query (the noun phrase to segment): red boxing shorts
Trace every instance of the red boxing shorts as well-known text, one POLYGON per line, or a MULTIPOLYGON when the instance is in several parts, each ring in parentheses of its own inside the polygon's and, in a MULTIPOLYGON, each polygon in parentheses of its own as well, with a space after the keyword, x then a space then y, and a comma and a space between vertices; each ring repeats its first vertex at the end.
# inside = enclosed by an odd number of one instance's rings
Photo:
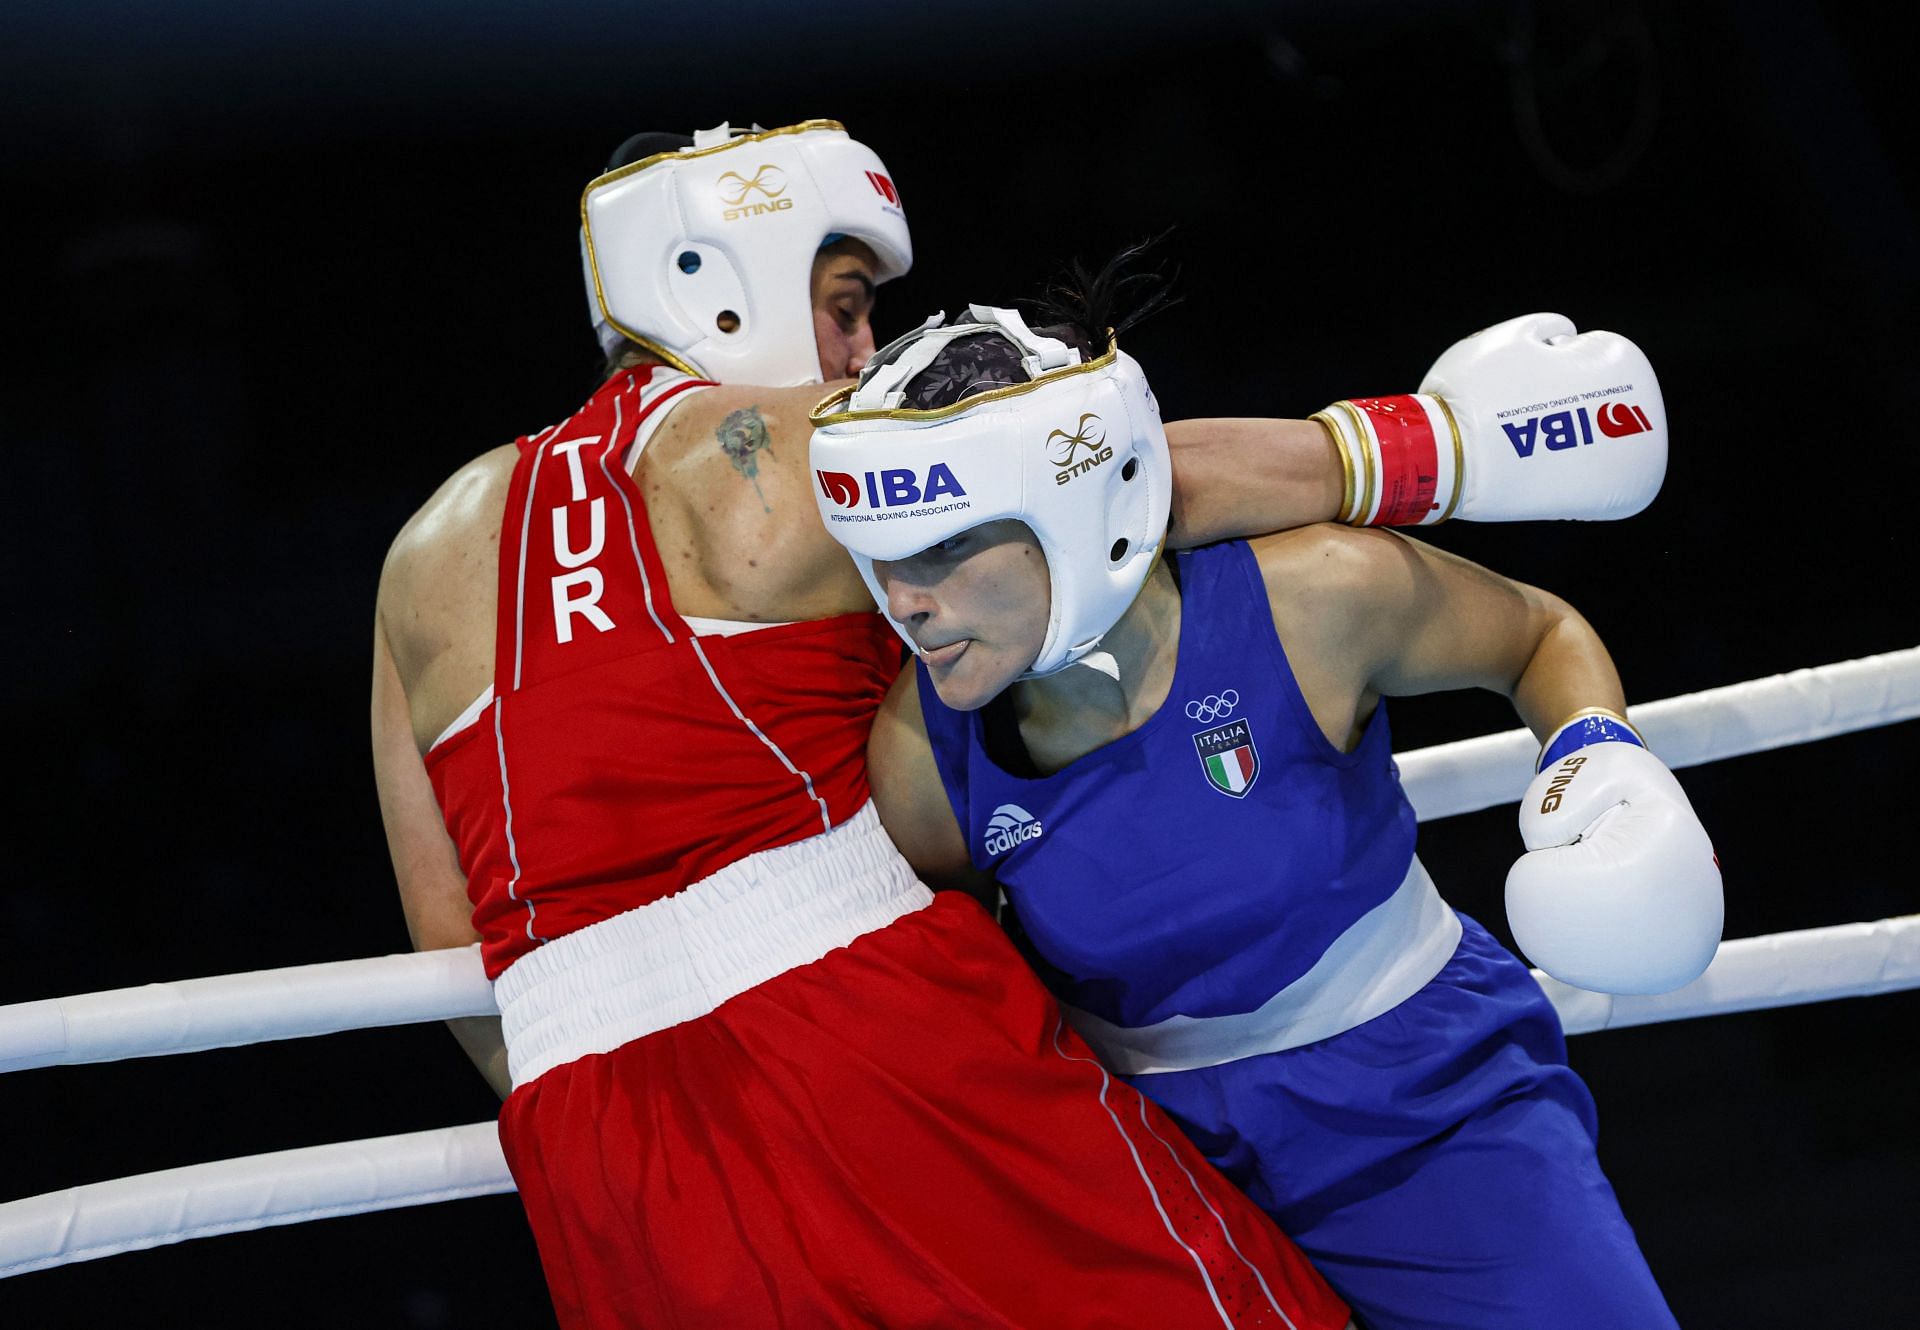
POLYGON ((927 900, 885 840, 869 807, 833 832, 747 859, 677 895, 561 938, 519 960, 499 981, 517 1084, 501 1115, 502 1142, 532 1225, 562 1327, 613 1328, 1029 1327, 1270 1327, 1339 1330, 1348 1311, 1258 1208, 1216 1174, 1161 1112, 1099 1066, 1005 937, 974 900, 951 893, 927 900), (812 953, 739 991, 740 979, 812 953), (849 942, 819 947, 835 927, 858 929, 849 942), (666 1027, 625 1038, 635 1020, 666 1027))

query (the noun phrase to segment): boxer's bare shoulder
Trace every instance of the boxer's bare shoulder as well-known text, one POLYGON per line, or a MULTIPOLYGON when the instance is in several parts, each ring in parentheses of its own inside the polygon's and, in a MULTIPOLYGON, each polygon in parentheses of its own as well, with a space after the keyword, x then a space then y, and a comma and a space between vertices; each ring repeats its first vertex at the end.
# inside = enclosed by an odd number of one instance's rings
POLYGON ((1368 599, 1383 594, 1383 586, 1405 579, 1394 577, 1410 559, 1409 542, 1397 534, 1378 528, 1358 528, 1332 523, 1319 523, 1250 540, 1277 624, 1281 629, 1311 625, 1317 637, 1333 636, 1335 630, 1364 625, 1372 607, 1368 599))
POLYGON ((871 607, 871 601, 845 553, 825 533, 814 501, 808 458, 811 408, 832 385, 771 388, 715 385, 675 405, 643 452, 635 472, 677 609, 684 613, 716 618, 771 621, 821 617, 871 607))
POLYGON ((423 748, 491 682, 501 522, 518 450, 511 444, 489 451, 457 470, 407 522, 390 547, 382 572, 378 603, 379 624, 406 696, 413 728, 423 748))
POLYGON ((1411 594, 1418 575, 1418 555, 1413 543, 1390 531, 1322 523, 1251 540, 1276 628, 1302 696, 1331 744, 1345 752, 1357 744, 1377 696, 1369 689, 1370 665, 1381 649, 1376 639, 1383 625, 1392 621, 1396 604, 1411 594))

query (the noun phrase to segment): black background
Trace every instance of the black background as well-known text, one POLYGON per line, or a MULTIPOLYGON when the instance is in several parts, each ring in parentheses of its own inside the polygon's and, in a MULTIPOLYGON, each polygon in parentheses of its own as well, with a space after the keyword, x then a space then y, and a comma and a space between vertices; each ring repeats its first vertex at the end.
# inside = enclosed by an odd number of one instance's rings
MULTIPOLYGON (((373 795, 364 729, 372 596, 387 540, 444 476, 470 456, 566 415, 590 388, 595 362, 576 265, 577 192, 633 129, 834 116, 886 158, 914 224, 919 266, 882 296, 881 341, 933 308, 1026 295, 1057 261, 1172 226, 1186 302, 1130 337, 1169 414, 1306 414, 1338 395, 1409 390, 1438 351, 1474 328, 1534 308, 1632 334, 1659 368, 1672 423, 1673 459, 1661 499, 1626 524, 1442 528, 1436 541, 1568 595, 1607 636, 1635 701, 1914 645, 1912 410, 1915 144, 1906 51, 1865 8, 1763 4, 1396 3, 1019 5, 991 0, 927 13, 853 0, 824 15, 735 2, 671 13, 640 7, 213 3, 9 8, 0 48, 5 165, 5 705, 14 785, 0 898, 0 1002, 405 949, 373 795)), ((1683 1325, 1913 1324, 1916 1082, 1911 994, 1576 1038, 1572 1055, 1600 1100, 1603 1157, 1683 1325)), ((483 1119, 493 1099, 437 1026, 11 1076, 0 1087, 0 1197, 210 1159, 483 1119)), ((487 1326, 550 1324, 534 1252, 511 1196, 194 1242, 0 1283, 7 1326, 487 1326)), ((1905 726, 1685 772, 1726 868, 1729 937, 1913 912, 1913 876, 1884 845, 1909 838, 1905 726)), ((1429 825, 1422 854, 1453 901, 1500 930, 1499 886, 1518 843, 1508 808, 1429 825)), ((1512 725, 1497 699, 1463 696, 1396 707, 1401 749, 1512 725)))

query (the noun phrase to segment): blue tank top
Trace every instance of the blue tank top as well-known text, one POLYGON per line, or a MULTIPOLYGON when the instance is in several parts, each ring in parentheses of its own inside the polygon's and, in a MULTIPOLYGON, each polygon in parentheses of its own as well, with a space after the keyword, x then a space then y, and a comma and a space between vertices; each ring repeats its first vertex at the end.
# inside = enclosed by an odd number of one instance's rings
POLYGON ((919 696, 936 763, 976 866, 996 874, 1044 971, 1062 999, 1120 1026, 1143 1027, 1171 1015, 1216 1016, 1251 1011, 1308 970, 1337 936, 1401 885, 1412 859, 1417 822, 1393 763, 1384 703, 1376 709, 1356 750, 1343 754, 1326 739, 1307 707, 1276 632, 1255 556, 1246 543, 1234 542, 1173 555, 1183 603, 1175 672, 1169 699, 1139 729, 1037 780, 1010 774, 988 755, 983 715, 947 709, 920 667, 919 696))

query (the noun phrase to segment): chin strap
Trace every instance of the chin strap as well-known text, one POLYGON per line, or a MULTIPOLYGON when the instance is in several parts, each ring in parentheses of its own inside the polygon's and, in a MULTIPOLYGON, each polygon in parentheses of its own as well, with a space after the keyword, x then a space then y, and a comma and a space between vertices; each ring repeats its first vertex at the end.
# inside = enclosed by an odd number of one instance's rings
MULTIPOLYGON (((1101 639, 1096 639, 1096 647, 1068 664, 1085 666, 1120 683, 1120 672, 1116 658, 1109 652, 1097 649, 1097 642, 1101 639)), ((1166 545, 1163 537, 1160 547, 1156 550, 1152 565, 1135 599, 1145 592, 1146 588, 1166 555, 1166 545)), ((1027 675, 1022 677, 1030 678, 1043 676, 1027 675)))
POLYGON ((1116 659, 1111 653, 1095 650, 1082 657, 1074 663, 1091 669, 1112 679, 1117 683, 1121 681, 1116 659))

